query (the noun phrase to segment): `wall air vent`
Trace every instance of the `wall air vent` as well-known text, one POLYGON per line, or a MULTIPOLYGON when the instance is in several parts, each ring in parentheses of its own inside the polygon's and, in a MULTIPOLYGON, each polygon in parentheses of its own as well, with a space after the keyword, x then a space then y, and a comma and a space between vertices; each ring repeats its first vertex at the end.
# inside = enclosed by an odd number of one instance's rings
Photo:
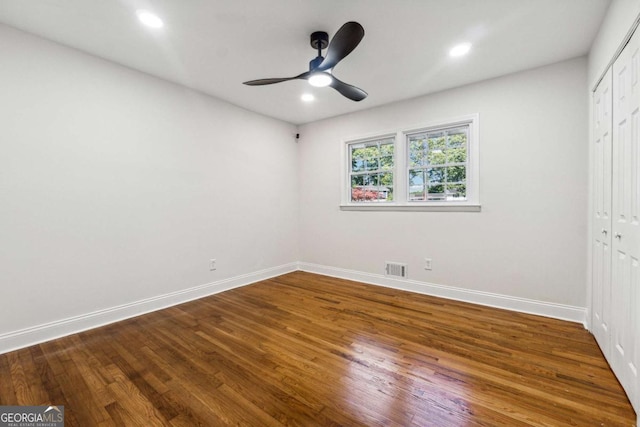
POLYGON ((407 264, 402 263, 390 262, 386 261, 385 274, 387 276, 407 278, 408 277, 407 270, 407 264))

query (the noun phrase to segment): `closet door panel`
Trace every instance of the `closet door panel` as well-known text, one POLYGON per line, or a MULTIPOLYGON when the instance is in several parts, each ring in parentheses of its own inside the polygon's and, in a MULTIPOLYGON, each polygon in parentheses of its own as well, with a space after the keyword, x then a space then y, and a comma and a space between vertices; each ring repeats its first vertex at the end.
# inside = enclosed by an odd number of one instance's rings
POLYGON ((612 133, 613 161, 613 205, 612 240, 611 244, 613 257, 612 280, 612 315, 610 329, 612 342, 611 347, 611 364, 613 369, 635 407, 638 409, 639 400, 638 369, 640 365, 638 350, 638 334, 640 334, 639 300, 640 272, 640 80, 640 32, 636 32, 613 65, 613 129, 612 133))
POLYGON ((592 304, 591 316, 592 331, 605 356, 610 359, 611 279, 611 248, 612 168, 612 72, 610 68, 593 94, 593 124, 594 136, 592 150, 594 158, 593 212, 592 249, 592 304))

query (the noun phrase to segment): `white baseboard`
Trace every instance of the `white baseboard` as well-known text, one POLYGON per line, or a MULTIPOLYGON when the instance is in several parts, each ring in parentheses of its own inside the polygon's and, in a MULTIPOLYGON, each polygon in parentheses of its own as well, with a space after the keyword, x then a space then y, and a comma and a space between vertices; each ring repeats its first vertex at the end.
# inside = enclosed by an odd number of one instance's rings
POLYGON ((167 294, 44 324, 0 335, 0 354, 102 326, 232 289, 298 270, 351 280, 439 297, 532 314, 586 324, 586 308, 551 303, 509 296, 404 279, 396 279, 381 275, 303 262, 298 262, 275 267, 206 284, 167 294))
POLYGON ((324 266, 305 262, 299 262, 299 270, 340 278, 402 290, 471 303, 564 320, 580 323, 586 326, 586 308, 552 303, 479 291, 429 283, 412 280, 391 278, 381 274, 375 274, 333 267, 324 266))
POLYGON ((130 318, 232 289, 298 270, 298 263, 291 263, 198 286, 98 311, 74 317, 48 323, 0 335, 0 354, 87 330, 130 318))

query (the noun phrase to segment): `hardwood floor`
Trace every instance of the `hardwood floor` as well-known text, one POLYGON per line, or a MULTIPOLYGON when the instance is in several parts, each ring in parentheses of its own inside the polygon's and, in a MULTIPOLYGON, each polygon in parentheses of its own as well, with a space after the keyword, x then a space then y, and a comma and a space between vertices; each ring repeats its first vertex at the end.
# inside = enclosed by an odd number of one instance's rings
POLYGON ((256 284, 0 356, 0 405, 65 405, 66 426, 124 425, 129 426, 438 426, 635 426, 636 416, 590 334, 577 324, 489 308, 300 272, 295 272, 256 284))

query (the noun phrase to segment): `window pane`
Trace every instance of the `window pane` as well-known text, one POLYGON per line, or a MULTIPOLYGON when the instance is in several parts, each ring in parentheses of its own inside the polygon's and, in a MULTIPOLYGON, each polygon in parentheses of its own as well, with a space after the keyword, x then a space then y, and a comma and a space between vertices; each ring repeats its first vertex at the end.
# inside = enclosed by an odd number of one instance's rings
POLYGON ((378 169, 378 164, 379 150, 377 142, 375 143, 359 144, 352 147, 357 147, 352 152, 352 159, 356 159, 357 161, 356 165, 358 169, 352 169, 353 172, 368 171, 374 171, 378 169))
POLYGON ((425 165, 426 151, 427 150, 426 139, 422 136, 418 136, 416 137, 411 137, 409 140, 409 161, 410 167, 421 166, 425 165))
POLYGON ((381 143, 379 153, 380 151, 379 168, 382 170, 392 170, 394 166, 394 145, 391 141, 386 143, 381 143))
POLYGON ((378 165, 379 165, 377 157, 372 159, 367 159, 365 162, 365 166, 367 171, 374 171, 378 169, 378 165))
POLYGON ((352 158, 352 163, 351 168, 352 172, 361 172, 365 170, 365 166, 364 161, 365 160, 352 158))
POLYGON ((446 163, 446 154, 445 150, 440 149, 436 149, 428 152, 426 164, 431 165, 442 165, 446 163))
POLYGON ((364 175, 360 175, 358 176, 352 176, 351 181, 351 201, 359 202, 366 201, 366 186, 365 182, 368 180, 368 176, 364 175))
POLYGON ((373 194, 372 194, 374 198, 371 200, 374 200, 378 202, 382 202, 387 201, 388 193, 388 189, 385 187, 377 187, 379 188, 374 188, 370 190, 373 194))
POLYGON ((451 129, 447 131, 448 135, 448 139, 447 143, 449 148, 458 148, 464 146, 466 146, 467 142, 467 127, 461 127, 463 128, 451 129))
POLYGON ((430 165, 444 164, 446 161, 446 156, 445 152, 446 146, 446 136, 444 132, 435 132, 428 135, 428 155, 427 160, 430 165))
POLYGON ((445 168, 429 168, 426 170, 426 174, 428 181, 430 185, 440 184, 445 182, 445 168))
POLYGON ((393 193, 393 186, 388 186, 384 187, 386 190, 386 199, 382 200, 385 201, 390 202, 394 200, 393 193))
POLYGON ((366 149, 361 144, 357 146, 352 146, 351 151, 351 158, 352 162, 351 167, 352 172, 360 172, 365 170, 365 164, 364 160, 366 155, 366 149))
POLYGON ((383 186, 392 186, 393 184, 393 174, 391 173, 382 173, 384 174, 380 174, 380 185, 383 186))
POLYGON ((392 143, 385 143, 380 145, 380 156, 390 156, 392 157, 394 153, 394 144, 392 143))
POLYGON ((409 184, 410 186, 417 185, 422 185, 424 182, 424 174, 423 170, 419 169, 415 170, 410 170, 409 173, 409 184))
POLYGON ((379 158, 380 165, 380 169, 383 170, 392 170, 393 168, 393 157, 387 156, 379 158))
POLYGON ((378 141, 351 145, 351 172, 360 172, 367 171, 374 172, 380 170, 393 170, 393 159, 394 144, 388 140, 383 141, 378 141))
POLYGON ((424 170, 409 170, 409 201, 420 201, 425 200, 424 191, 425 193, 424 178, 424 170))
POLYGON ((446 198, 444 190, 444 185, 440 184, 437 185, 429 186, 428 187, 427 201, 433 201, 446 200, 446 198))
POLYGON ((380 175, 380 182, 378 199, 382 201, 393 201, 393 173, 384 173, 380 175))
POLYGON ((455 166, 451 167, 446 167, 446 179, 448 183, 465 182, 466 178, 466 167, 462 166, 455 166))
POLYGON ((362 175, 356 175, 351 177, 351 187, 353 188, 357 186, 361 186, 364 185, 364 176, 362 175))
POLYGON ((364 185, 368 187, 373 186, 378 186, 379 184, 379 178, 378 174, 373 174, 375 175, 364 175, 364 185))
POLYGON ((365 158, 370 159, 374 159, 378 157, 379 157, 380 153, 379 147, 377 142, 375 143, 370 143, 366 144, 366 148, 364 148, 365 158))
POLYGON ((447 163, 466 163, 467 157, 467 150, 466 146, 461 146, 463 147, 451 148, 446 150, 447 163))
POLYGON ((466 184, 455 184, 447 186, 447 201, 461 201, 466 200, 466 184))
POLYGON ((446 151, 447 156, 446 163, 465 163, 467 159, 467 127, 450 130, 448 133, 448 147, 446 151))
POLYGON ((360 175, 356 176, 351 176, 351 201, 362 201, 364 198, 364 194, 362 189, 364 185, 364 176, 360 175))
POLYGON ((362 202, 367 201, 366 197, 367 197, 365 190, 361 187, 355 187, 351 189, 351 201, 354 202, 362 202))
POLYGON ((424 186, 417 186, 411 188, 409 196, 409 201, 425 201, 424 186))
MULTIPOLYGON (((387 186, 383 185, 364 184, 364 185, 352 183, 359 181, 352 179, 356 177, 352 177, 351 200, 353 202, 384 202, 393 200, 393 189, 392 185, 387 186)), ((390 178, 385 177, 380 177, 377 175, 364 176, 364 182, 379 182, 390 178)))

